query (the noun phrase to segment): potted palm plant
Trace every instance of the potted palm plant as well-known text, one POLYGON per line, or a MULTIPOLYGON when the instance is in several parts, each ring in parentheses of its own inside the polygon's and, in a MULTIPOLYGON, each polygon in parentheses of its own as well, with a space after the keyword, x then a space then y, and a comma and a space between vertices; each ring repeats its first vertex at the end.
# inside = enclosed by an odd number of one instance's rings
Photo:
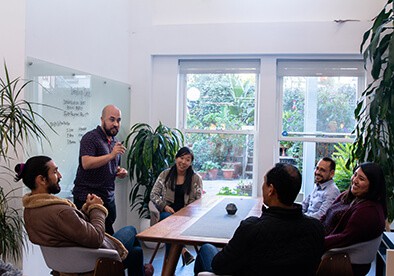
POLYGON ((374 18, 372 27, 364 33, 363 39, 360 48, 363 54, 366 65, 371 65, 370 72, 372 79, 363 93, 355 110, 356 123, 356 127, 354 131, 356 138, 353 144, 352 154, 348 161, 348 167, 353 161, 361 162, 370 161, 375 162, 381 165, 385 174, 387 190, 388 218, 391 223, 394 217, 394 113, 393 105, 394 91, 394 34, 393 25, 394 21, 393 4, 393 0, 388 0, 378 15, 374 18))
POLYGON ((25 81, 20 78, 11 79, 5 62, 4 65, 4 77, 0 77, 0 140, 1 144, 0 153, 0 159, 4 165, 1 166, 2 182, 0 189, 0 259, 18 261, 22 255, 22 250, 24 245, 25 237, 23 230, 23 221, 19 208, 14 208, 12 202, 15 198, 15 189, 6 192, 4 183, 7 182, 7 175, 11 175, 10 162, 10 152, 18 156, 17 149, 25 150, 25 145, 32 139, 40 141, 43 139, 49 142, 47 136, 37 121, 37 117, 46 124, 53 130, 42 116, 32 109, 32 105, 34 104, 20 98, 22 92, 31 81, 25 81))
POLYGON ((138 123, 132 126, 128 135, 125 141, 125 145, 128 149, 127 160, 127 165, 131 182, 131 190, 129 196, 129 200, 131 203, 131 210, 137 209, 140 218, 149 218, 149 213, 148 206, 150 199, 150 194, 153 186, 159 174, 165 169, 172 165, 175 159, 175 156, 180 147, 183 145, 184 137, 182 133, 179 129, 167 127, 160 122, 156 129, 145 123, 138 123))

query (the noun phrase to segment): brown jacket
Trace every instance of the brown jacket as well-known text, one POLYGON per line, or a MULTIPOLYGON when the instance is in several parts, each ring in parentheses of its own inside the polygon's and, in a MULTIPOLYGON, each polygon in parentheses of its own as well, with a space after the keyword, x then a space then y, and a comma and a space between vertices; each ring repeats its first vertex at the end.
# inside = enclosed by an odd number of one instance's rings
POLYGON ((58 247, 80 246, 91 248, 102 248, 117 249, 122 260, 125 259, 128 253, 126 249, 120 241, 105 233, 105 219, 108 213, 104 206, 97 204, 92 205, 87 208, 85 204, 80 212, 71 201, 48 194, 38 194, 32 195, 30 192, 23 197, 25 227, 31 242, 40 245, 58 247))

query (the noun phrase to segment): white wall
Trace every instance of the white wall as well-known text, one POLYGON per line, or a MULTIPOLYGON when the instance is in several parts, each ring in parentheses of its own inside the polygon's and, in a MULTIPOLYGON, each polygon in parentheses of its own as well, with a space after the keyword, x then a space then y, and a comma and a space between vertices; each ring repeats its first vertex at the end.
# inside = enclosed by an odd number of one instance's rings
MULTIPOLYGON (((258 120, 259 139, 257 170, 258 179, 256 183, 261 184, 263 175, 275 162, 275 150, 278 127, 276 103, 276 58, 310 58, 359 57, 359 47, 363 34, 371 25, 371 20, 382 8, 385 0, 312 1, 306 0, 302 1, 214 0, 193 0, 189 1, 173 0, 157 0, 140 2, 132 0, 130 51, 130 74, 129 78, 133 91, 131 117, 133 122, 144 121, 156 126, 159 119, 170 126, 176 126, 177 58, 226 57, 257 57, 262 59, 259 102, 260 116, 258 120)), ((130 216, 128 222, 133 223, 137 218, 130 216)), ((256 186, 255 191, 260 192, 262 186, 256 186)))
POLYGON ((36 0, 27 2, 27 12, 26 55, 64 66, 122 82, 128 83, 128 67, 129 60, 128 56, 129 22, 129 2, 125 0, 86 0, 82 1, 76 0, 36 0))
POLYGON ((154 25, 189 24, 224 23, 271 22, 308 22, 331 21, 337 19, 345 19, 368 20, 372 19, 371 14, 375 15, 376 7, 382 7, 386 0, 362 0, 358 1, 352 0, 345 1, 339 0, 317 0, 313 1, 307 0, 284 0, 280 1, 258 0, 190 0, 186 1, 180 0, 153 0, 155 1, 148 1, 152 3, 152 22, 154 25))
POLYGON ((0 32, 1 36, 0 51, 1 64, 0 71, 1 76, 3 76, 3 60, 7 61, 7 66, 13 77, 24 76, 25 46, 25 0, 13 0, 15 1, 0 0, 0 32))
MULTIPOLYGON (((25 52, 25 0, 13 0, 15 1, 0 0, 0 35, 1 39, 0 48, 0 77, 4 79, 4 62, 6 62, 9 74, 11 79, 19 77, 23 78, 24 76, 25 58, 24 60, 25 52)), ((12 189, 21 187, 23 183, 15 183, 11 177, 4 175, 4 171, 2 168, 2 180, 0 181, 0 185, 7 192, 12 189)), ((8 155, 14 158, 8 166, 13 169, 19 158, 23 158, 23 156, 17 157, 10 151, 8 155)), ((12 202, 11 206, 15 208, 21 208, 21 201, 16 200, 12 202)), ((15 195, 20 197, 22 194, 21 189, 18 189, 15 195)), ((5 165, 2 159, 0 163, 1 166, 5 165)), ((18 267, 21 267, 21 264, 17 264, 18 267)))

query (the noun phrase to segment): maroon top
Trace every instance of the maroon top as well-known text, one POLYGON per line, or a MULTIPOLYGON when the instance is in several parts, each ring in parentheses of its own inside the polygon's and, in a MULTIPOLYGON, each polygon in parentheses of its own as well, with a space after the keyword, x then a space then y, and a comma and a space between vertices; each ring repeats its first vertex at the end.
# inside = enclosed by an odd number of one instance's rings
POLYGON ((369 200, 363 200, 346 204, 341 201, 342 198, 345 192, 336 199, 331 207, 327 211, 321 220, 325 229, 325 249, 328 250, 334 248, 349 246, 358 243, 367 241, 376 238, 384 232, 385 228, 385 217, 383 208, 380 203, 369 200))

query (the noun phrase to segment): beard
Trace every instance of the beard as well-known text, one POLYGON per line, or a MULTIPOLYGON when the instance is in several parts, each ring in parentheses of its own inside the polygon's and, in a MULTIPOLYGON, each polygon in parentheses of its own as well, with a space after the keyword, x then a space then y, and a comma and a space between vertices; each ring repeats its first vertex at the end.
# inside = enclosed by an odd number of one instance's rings
POLYGON ((119 130, 116 127, 108 128, 106 124, 104 123, 103 127, 104 131, 105 132, 107 136, 111 136, 112 137, 116 136, 119 130))
POLYGON ((319 176, 315 176, 315 183, 317 183, 321 184, 326 182, 330 180, 332 178, 326 177, 324 177, 320 175, 319 176), (318 181, 317 178, 321 179, 318 181))
POLYGON ((48 187, 48 193, 53 194, 58 194, 61 190, 61 188, 59 184, 60 181, 57 182, 59 183, 54 184, 50 184, 48 187))

